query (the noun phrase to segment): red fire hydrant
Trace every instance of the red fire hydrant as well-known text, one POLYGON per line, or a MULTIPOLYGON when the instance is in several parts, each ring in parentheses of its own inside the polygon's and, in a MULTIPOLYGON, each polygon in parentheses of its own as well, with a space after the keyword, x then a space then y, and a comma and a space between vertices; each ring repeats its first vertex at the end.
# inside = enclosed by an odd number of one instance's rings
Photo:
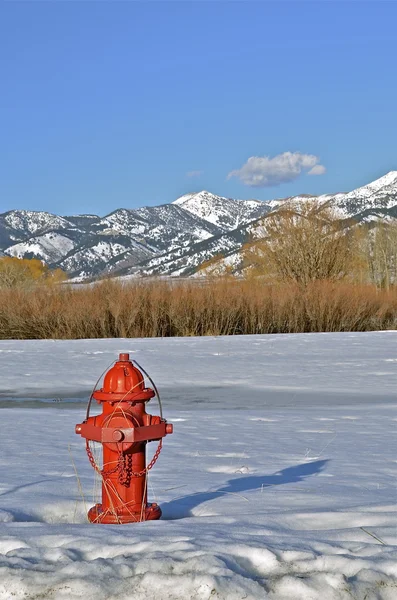
POLYGON ((147 503, 147 474, 157 460, 162 447, 162 438, 173 432, 173 426, 161 417, 148 414, 145 409, 145 403, 155 396, 155 390, 145 387, 144 378, 140 370, 130 361, 129 354, 123 352, 113 367, 109 369, 104 378, 103 388, 94 391, 89 402, 86 419, 83 423, 76 425, 76 432, 86 439, 87 454, 92 465, 102 478, 102 503, 94 506, 87 512, 90 522, 111 524, 136 522, 159 519, 161 515, 161 510, 157 503, 147 503), (90 441, 100 442, 103 446, 103 468, 98 466, 89 445, 90 441), (149 441, 158 441, 158 447, 151 461, 146 466, 146 446, 149 441), (89 417, 91 398, 95 398, 98 403, 102 405, 102 415, 89 417))

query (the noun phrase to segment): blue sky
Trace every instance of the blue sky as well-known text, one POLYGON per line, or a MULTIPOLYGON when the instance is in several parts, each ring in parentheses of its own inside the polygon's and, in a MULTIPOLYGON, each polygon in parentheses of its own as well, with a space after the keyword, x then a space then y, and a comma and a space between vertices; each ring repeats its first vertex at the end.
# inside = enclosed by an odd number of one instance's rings
POLYGON ((230 197, 267 199, 301 193, 319 193, 353 189, 397 168, 397 3, 378 0, 374 2, 349 1, 205 2, 117 2, 109 1, 7 2, 0 4, 0 212, 14 208, 51 211, 60 214, 93 213, 103 215, 119 207, 129 208, 170 202, 186 192, 204 189, 230 197))

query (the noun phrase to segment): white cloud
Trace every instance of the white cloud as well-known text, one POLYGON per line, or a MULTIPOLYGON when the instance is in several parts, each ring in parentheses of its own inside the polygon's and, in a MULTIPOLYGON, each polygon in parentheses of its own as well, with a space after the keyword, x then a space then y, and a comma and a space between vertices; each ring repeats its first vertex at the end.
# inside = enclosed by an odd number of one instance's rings
POLYGON ((308 175, 322 175, 326 172, 326 168, 322 165, 320 164, 316 164, 308 173, 308 175))
POLYGON ((198 177, 202 175, 203 173, 203 171, 199 170, 194 170, 186 173, 186 176, 189 177, 198 177))
POLYGON ((271 158, 268 156, 259 157, 255 156, 248 158, 247 162, 239 169, 231 171, 228 175, 228 180, 232 177, 237 177, 246 185, 253 187, 261 187, 274 186, 283 183, 290 182, 298 178, 302 172, 307 172, 312 175, 320 175, 326 172, 325 166, 319 164, 320 158, 314 155, 305 154, 298 152, 285 152, 271 158))

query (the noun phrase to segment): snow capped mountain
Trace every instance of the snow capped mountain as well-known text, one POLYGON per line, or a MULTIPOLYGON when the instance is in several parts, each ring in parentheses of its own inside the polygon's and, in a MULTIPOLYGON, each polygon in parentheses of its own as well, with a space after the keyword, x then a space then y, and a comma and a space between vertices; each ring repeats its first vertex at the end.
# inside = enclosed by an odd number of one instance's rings
POLYGON ((387 216, 389 210, 397 205, 397 171, 392 171, 372 183, 345 194, 338 194, 331 198, 332 203, 347 216, 361 215, 365 218, 372 210, 381 216, 387 216))
POLYGON ((169 250, 182 245, 187 245, 211 237, 219 232, 218 228, 209 222, 184 210, 175 204, 166 204, 158 206, 135 209, 119 209, 102 219, 95 225, 95 229, 103 233, 110 232, 116 232, 134 236, 140 240, 146 240, 156 251, 169 250))
POLYGON ((263 228, 262 221, 266 221, 266 214, 279 208, 287 201, 298 203, 311 199, 334 208, 342 218, 353 218, 357 221, 366 222, 382 219, 397 218, 397 171, 393 171, 368 185, 359 188, 348 193, 326 194, 318 196, 303 195, 261 203, 257 201, 235 201, 221 198, 205 192, 183 196, 176 201, 178 205, 205 218, 209 213, 211 219, 219 224, 223 215, 223 210, 230 202, 238 203, 230 208, 233 218, 245 202, 252 211, 250 219, 243 216, 241 225, 209 240, 184 249, 180 249, 155 257, 131 270, 132 273, 144 275, 191 276, 195 274, 202 263, 217 256, 222 256, 222 264, 231 266, 241 264, 241 246, 263 228), (258 209, 259 215, 253 216, 258 209))
POLYGON ((236 200, 215 195, 205 191, 184 195, 170 204, 132 209, 121 208, 103 217, 95 215, 58 216, 50 213, 21 210, 13 210, 0 215, 0 252, 10 256, 39 258, 53 268, 59 267, 67 271, 73 279, 84 280, 109 273, 126 276, 153 276, 157 275, 176 276, 192 276, 199 270, 202 263, 222 254, 225 264, 235 265, 239 262, 241 245, 250 238, 269 212, 277 210, 287 201, 299 203, 310 198, 334 208, 344 218, 353 217, 358 221, 388 220, 397 218, 397 171, 392 171, 374 182, 347 193, 325 194, 317 197, 304 195, 264 202, 256 200, 236 200))
POLYGON ((4 223, 12 229, 19 232, 35 234, 35 233, 47 231, 55 229, 66 229, 71 227, 71 223, 62 217, 50 213, 24 210, 13 210, 1 215, 4 223))
POLYGON ((132 266, 143 261, 147 260, 156 253, 156 250, 147 245, 144 241, 140 242, 132 236, 121 234, 105 234, 95 233, 84 237, 83 242, 76 247, 55 265, 68 272, 71 278, 75 280, 82 280, 108 274, 113 270, 118 262, 132 266))
POLYGON ((57 263, 57 266, 70 274, 75 281, 87 279, 99 274, 106 274, 110 270, 109 268, 114 260, 128 251, 132 254, 132 246, 134 251, 135 262, 139 262, 149 258, 153 253, 143 245, 132 241, 128 236, 119 237, 105 236, 91 237, 91 241, 77 248, 57 263))
POLYGON ((390 171, 390 172, 371 183, 361 187, 345 195, 349 198, 352 197, 365 199, 380 191, 383 188, 388 188, 394 184, 396 187, 397 183, 397 171, 390 171))
POLYGON ((361 187, 347 193, 326 194, 318 196, 302 195, 289 198, 270 201, 267 205, 273 210, 277 210, 281 205, 287 201, 298 203, 308 199, 313 199, 322 204, 328 204, 335 209, 341 216, 346 218, 353 217, 358 220, 363 220, 368 221, 370 216, 397 216, 395 209, 397 205, 397 171, 391 171, 384 176, 367 185, 361 187))
POLYGON ((108 273, 117 268, 132 267, 138 263, 149 259, 154 255, 180 248, 189 247, 197 242, 210 238, 219 233, 219 228, 207 221, 173 204, 135 209, 119 209, 102 218, 94 215, 85 215, 69 217, 59 217, 45 213, 38 213, 26 211, 12 211, 12 220, 9 213, 0 216, 0 247, 10 256, 38 258, 44 261, 52 267, 63 268, 74 280, 81 280, 108 273), (37 235, 30 235, 33 230, 37 235))
POLYGON ((120 270, 121 275, 127 274, 149 276, 165 275, 170 276, 192 276, 203 263, 215 257, 224 257, 237 249, 241 248, 242 244, 248 240, 248 235, 245 226, 210 238, 187 247, 180 247, 159 256, 155 256, 143 263, 139 264, 134 268, 120 270))
POLYGON ((82 231, 76 228, 75 224, 65 218, 50 213, 33 211, 16 210, 0 214, 0 248, 7 254, 20 257, 31 255, 31 254, 46 261, 50 260, 50 255, 47 256, 47 251, 52 245, 51 255, 55 248, 59 243, 61 255, 66 252, 68 243, 63 238, 68 238, 72 240, 77 239, 82 231), (49 237, 41 239, 42 234, 58 232, 59 237, 57 242, 55 234, 52 240, 49 237), (11 247, 16 245, 18 246, 11 251, 11 247), (19 243, 28 244, 20 246, 19 243))
POLYGON ((235 229, 255 219, 269 211, 267 204, 257 200, 237 200, 218 196, 203 190, 202 192, 184 195, 172 203, 181 207, 185 210, 215 225, 224 231, 235 229))

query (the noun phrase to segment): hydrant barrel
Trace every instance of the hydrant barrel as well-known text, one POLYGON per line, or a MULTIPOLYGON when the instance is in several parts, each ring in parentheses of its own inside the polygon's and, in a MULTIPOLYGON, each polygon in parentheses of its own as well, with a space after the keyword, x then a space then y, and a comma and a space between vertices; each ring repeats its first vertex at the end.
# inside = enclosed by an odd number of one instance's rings
POLYGON ((147 478, 148 472, 156 462, 162 447, 162 439, 173 432, 173 426, 164 419, 146 412, 146 404, 155 394, 154 390, 145 387, 144 377, 141 372, 130 360, 128 353, 121 353, 118 359, 105 375, 102 389, 94 391, 92 395, 102 407, 102 412, 99 416, 88 417, 83 423, 76 425, 76 432, 86 439, 87 454, 92 465, 102 478, 102 502, 92 507, 88 513, 88 517, 91 522, 104 523, 128 523, 149 520, 160 519, 161 510, 157 503, 147 503, 147 478), (96 462, 90 447, 90 441, 101 442, 103 459, 101 468, 96 462), (146 445, 155 440, 157 447, 150 462, 146 465, 146 445))

